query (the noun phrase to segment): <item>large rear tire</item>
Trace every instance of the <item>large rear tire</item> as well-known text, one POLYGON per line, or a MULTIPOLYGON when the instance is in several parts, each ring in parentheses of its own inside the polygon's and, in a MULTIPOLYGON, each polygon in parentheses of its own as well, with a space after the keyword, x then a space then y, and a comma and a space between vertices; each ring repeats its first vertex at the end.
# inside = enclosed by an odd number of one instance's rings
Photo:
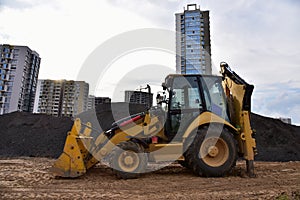
POLYGON ((140 145, 139 144, 132 141, 125 141, 127 142, 122 142, 115 146, 111 153, 110 158, 110 165, 113 171, 113 173, 118 177, 116 178, 125 179, 132 179, 137 178, 141 175, 140 174, 145 172, 146 171, 147 163, 147 156, 145 152, 144 154, 144 148, 140 145))
POLYGON ((237 157, 237 153, 236 144, 234 139, 231 133, 225 129, 221 128, 217 126, 211 125, 210 128, 203 128, 198 130, 193 142, 190 146, 185 154, 185 157, 188 163, 188 166, 190 166, 194 173, 200 176, 215 177, 223 176, 231 170, 235 166, 237 157))

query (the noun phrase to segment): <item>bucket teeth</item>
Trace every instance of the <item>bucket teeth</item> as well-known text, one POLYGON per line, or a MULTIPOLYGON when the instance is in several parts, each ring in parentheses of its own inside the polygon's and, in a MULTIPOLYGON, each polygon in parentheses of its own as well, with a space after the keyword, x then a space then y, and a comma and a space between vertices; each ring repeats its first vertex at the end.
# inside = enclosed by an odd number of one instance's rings
MULTIPOLYGON (((63 152, 59 158, 55 161, 54 166, 50 169, 56 176, 65 177, 76 177, 80 176, 86 172, 85 159, 89 152, 88 152, 90 144, 91 137, 90 136, 90 128, 86 127, 84 130, 84 134, 80 134, 81 128, 81 124, 80 119, 76 119, 71 130, 68 134, 66 140, 63 152), (87 144, 87 149, 86 147, 87 144)), ((91 126, 89 122, 88 126, 91 126)))

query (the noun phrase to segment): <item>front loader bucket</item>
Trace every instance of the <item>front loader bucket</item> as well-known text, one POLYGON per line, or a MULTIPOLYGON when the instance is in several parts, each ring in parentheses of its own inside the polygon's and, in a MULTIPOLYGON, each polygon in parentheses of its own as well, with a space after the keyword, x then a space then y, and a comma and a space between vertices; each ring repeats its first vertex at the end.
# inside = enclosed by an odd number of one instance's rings
POLYGON ((77 177, 82 175, 86 173, 86 168, 84 160, 88 154, 88 151, 92 137, 90 137, 91 127, 90 123, 87 124, 83 134, 80 133, 81 128, 81 124, 80 119, 75 119, 72 129, 68 134, 66 140, 63 152, 60 156, 55 162, 53 167, 50 169, 56 176, 65 177, 77 177))

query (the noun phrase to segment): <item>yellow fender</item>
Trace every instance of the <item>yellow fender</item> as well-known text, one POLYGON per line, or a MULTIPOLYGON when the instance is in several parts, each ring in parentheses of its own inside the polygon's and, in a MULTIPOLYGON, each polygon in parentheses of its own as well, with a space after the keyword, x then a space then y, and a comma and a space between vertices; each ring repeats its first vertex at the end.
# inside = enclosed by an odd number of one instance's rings
POLYGON ((206 124, 215 123, 222 124, 231 128, 236 131, 238 131, 237 129, 228 122, 222 118, 215 114, 210 112, 204 112, 195 119, 189 126, 185 132, 185 133, 183 136, 183 140, 185 140, 193 131, 198 129, 198 127, 206 124))

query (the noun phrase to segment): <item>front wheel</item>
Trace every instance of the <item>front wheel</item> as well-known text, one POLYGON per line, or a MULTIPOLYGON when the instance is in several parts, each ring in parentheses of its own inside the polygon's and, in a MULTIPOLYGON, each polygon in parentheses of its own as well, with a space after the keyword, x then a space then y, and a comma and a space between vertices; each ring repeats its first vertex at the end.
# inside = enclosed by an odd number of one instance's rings
POLYGON ((131 179, 139 177, 141 173, 144 173, 146 169, 147 165, 147 156, 142 146, 132 141, 125 141, 127 142, 122 142, 115 146, 111 153, 110 158, 110 167, 112 168, 113 172, 118 178, 125 179, 131 179))
POLYGON ((186 159, 189 165, 195 174, 202 176, 215 177, 224 175, 230 171, 235 165, 237 156, 237 153, 235 141, 231 133, 226 130, 219 127, 215 127, 211 124, 210 128, 205 128, 198 130, 193 142, 188 149, 186 153, 186 159))

